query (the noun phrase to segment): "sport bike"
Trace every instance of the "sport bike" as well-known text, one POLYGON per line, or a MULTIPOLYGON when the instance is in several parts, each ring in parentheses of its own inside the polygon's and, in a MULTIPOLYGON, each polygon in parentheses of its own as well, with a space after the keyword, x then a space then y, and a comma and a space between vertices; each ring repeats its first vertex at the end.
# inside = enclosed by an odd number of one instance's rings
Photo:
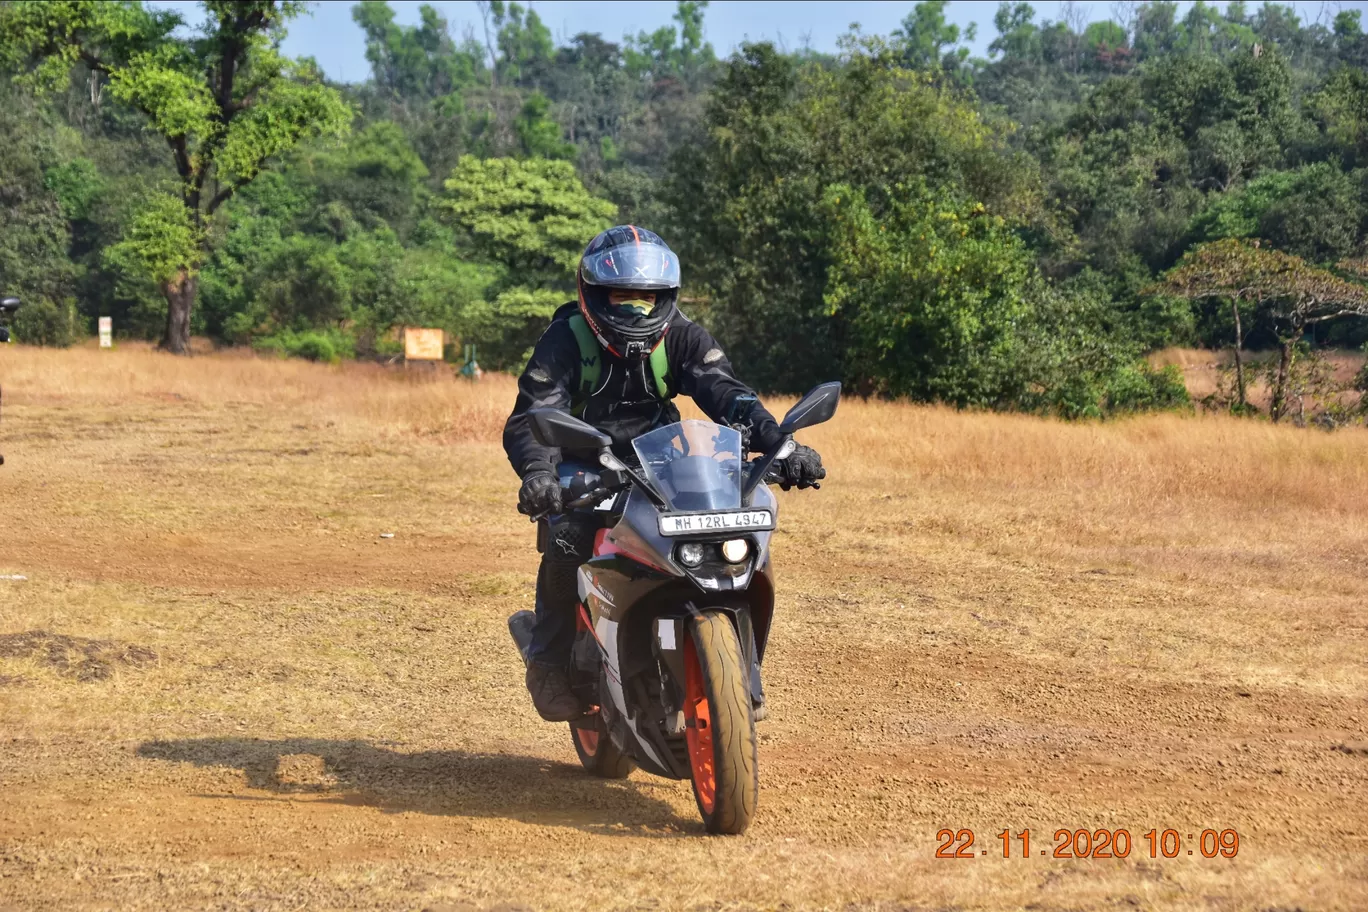
MULTIPOLYGON (((652 431, 632 441, 638 465, 629 465, 612 454, 610 436, 558 409, 529 410, 535 439, 564 453, 597 453, 597 465, 560 464, 566 511, 586 510, 600 516, 589 559, 577 569, 577 630, 570 670, 571 684, 586 712, 570 723, 575 749, 584 767, 600 777, 625 778, 635 766, 664 777, 689 780, 707 831, 734 835, 745 831, 756 811, 759 782, 755 723, 766 714, 761 668, 774 606, 775 584, 769 548, 777 517, 776 499, 766 484, 776 461, 793 452, 792 433, 832 418, 840 398, 839 382, 817 386, 788 412, 780 426, 782 444, 748 461, 740 431, 703 420, 685 420, 652 431)), ((526 661, 535 613, 521 610, 508 619, 511 633, 526 661)), ((542 527, 553 541, 563 513, 542 527)))

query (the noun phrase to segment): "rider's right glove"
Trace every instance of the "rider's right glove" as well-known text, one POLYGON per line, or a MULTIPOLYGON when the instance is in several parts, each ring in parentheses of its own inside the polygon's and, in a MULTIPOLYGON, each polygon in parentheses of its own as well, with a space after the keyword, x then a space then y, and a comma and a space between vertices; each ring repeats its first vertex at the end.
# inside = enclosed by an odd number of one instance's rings
POLYGON ((800 489, 813 486, 817 482, 826 477, 826 472, 822 464, 820 455, 810 447, 798 444, 793 452, 775 467, 779 469, 780 485, 784 491, 795 485, 800 489))
POLYGON ((555 514, 562 512, 562 491, 557 475, 547 467, 538 466, 529 471, 523 478, 523 483, 519 492, 519 512, 534 517, 544 513, 555 514))

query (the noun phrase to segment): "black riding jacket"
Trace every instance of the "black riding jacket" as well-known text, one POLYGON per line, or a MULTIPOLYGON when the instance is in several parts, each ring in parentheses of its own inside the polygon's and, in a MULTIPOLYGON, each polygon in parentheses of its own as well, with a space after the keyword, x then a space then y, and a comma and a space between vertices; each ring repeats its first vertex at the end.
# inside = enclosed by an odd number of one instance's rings
MULTIPOLYGON (((677 311, 664 337, 671 387, 677 393, 690 396, 713 421, 722 424, 742 424, 751 428, 751 449, 764 452, 782 442, 776 420, 757 400, 753 391, 737 379, 727 358, 710 333, 677 311)), ((534 469, 549 469, 557 460, 557 450, 540 445, 534 438, 525 412, 534 408, 552 407, 569 411, 580 384, 580 350, 568 320, 578 310, 574 301, 559 308, 535 347, 530 360, 519 380, 519 394, 503 433, 504 447, 514 470, 522 477, 534 469)), ((582 418, 613 438, 615 454, 624 459, 632 459, 631 441, 640 434, 681 420, 676 406, 658 397, 648 360, 625 361, 601 351, 602 365, 598 387, 589 398, 582 418)), ((591 459, 596 454, 581 454, 591 459)))

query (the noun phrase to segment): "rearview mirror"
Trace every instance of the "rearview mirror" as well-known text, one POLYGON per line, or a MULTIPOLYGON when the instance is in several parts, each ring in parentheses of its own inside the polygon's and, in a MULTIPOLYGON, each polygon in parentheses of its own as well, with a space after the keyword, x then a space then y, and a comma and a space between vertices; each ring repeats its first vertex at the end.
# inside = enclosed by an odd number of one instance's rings
POLYGON ((13 297, 5 297, 0 300, 0 312, 7 314, 11 314, 21 306, 22 302, 19 298, 13 297))
POLYGON ((534 438, 544 446, 583 451, 597 451, 611 446, 612 439, 591 425, 561 410, 552 408, 540 408, 527 411, 534 438))
POLYGON ((841 384, 837 382, 830 382, 819 385, 813 389, 788 411, 779 429, 782 434, 789 435, 799 430, 825 422, 834 416, 840 397, 841 384))

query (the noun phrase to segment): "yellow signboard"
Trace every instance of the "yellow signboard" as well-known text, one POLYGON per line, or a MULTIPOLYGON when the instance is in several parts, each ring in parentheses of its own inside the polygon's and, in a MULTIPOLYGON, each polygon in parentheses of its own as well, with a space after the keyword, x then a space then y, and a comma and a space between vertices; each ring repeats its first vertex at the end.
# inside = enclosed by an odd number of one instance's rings
POLYGON ((406 327, 404 331, 405 355, 406 360, 418 360, 441 361, 443 356, 444 333, 442 329, 406 327))

